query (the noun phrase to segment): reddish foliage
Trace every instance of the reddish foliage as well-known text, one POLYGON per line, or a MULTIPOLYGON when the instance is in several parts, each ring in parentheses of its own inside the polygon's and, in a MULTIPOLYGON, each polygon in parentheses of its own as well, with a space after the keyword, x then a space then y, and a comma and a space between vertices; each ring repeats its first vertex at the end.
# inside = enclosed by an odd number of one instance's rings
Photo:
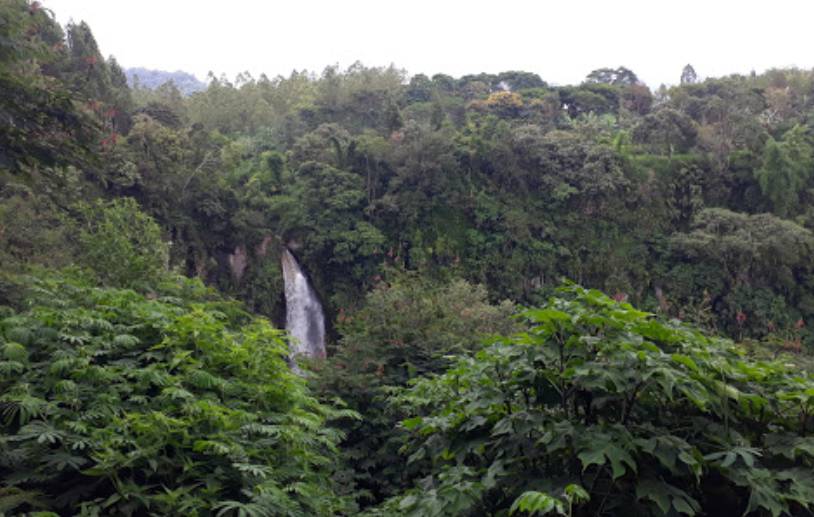
POLYGON ((101 140, 100 144, 102 148, 106 149, 114 146, 117 142, 119 135, 114 132, 101 140))
POLYGON ((791 340, 787 340, 782 343, 781 348, 787 351, 794 352, 799 352, 802 350, 802 346, 800 338, 798 338, 791 340))

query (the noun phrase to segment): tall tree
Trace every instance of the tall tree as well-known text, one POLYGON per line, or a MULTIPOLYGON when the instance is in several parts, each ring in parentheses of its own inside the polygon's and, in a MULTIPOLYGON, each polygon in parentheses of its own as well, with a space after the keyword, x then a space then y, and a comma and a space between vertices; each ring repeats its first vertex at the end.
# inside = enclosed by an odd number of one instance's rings
POLYGON ((113 127, 117 132, 125 134, 128 132, 131 124, 130 113, 133 108, 133 102, 130 89, 127 83, 127 78, 114 56, 110 56, 107 62, 110 78, 110 92, 109 99, 112 111, 109 112, 113 122, 113 127))
POLYGON ((671 155, 675 152, 681 153, 686 152, 694 145, 697 135, 697 128, 693 121, 682 112, 669 108, 665 108, 649 114, 642 118, 633 130, 633 138, 636 143, 645 144, 650 151, 656 153, 662 153, 671 155))
POLYGON ((591 83, 601 83, 619 86, 624 86, 636 84, 640 82, 636 74, 626 67, 619 67, 615 69, 609 68, 602 68, 594 70, 586 77, 586 82, 591 83))
POLYGON ((693 68, 691 64, 688 64, 683 68, 680 80, 681 85, 691 84, 695 84, 698 79, 695 69, 693 68))
POLYGON ((59 75, 64 57, 61 45, 62 32, 50 12, 24 0, 0 1, 0 106, 0 167, 15 171, 25 164, 53 165, 83 161, 88 157, 83 146, 93 138, 94 128, 76 107, 59 75))
POLYGON ((807 139, 804 128, 798 125, 786 132, 780 142, 770 137, 764 148, 762 168, 755 170, 755 176, 764 195, 769 198, 774 212, 779 216, 784 217, 799 211, 799 195, 811 175, 812 161, 812 148, 807 139))
POLYGON ((104 100, 108 98, 111 87, 111 78, 105 61, 101 54, 97 43, 88 24, 83 21, 78 24, 71 22, 67 25, 67 39, 69 51, 69 79, 75 92, 89 100, 104 100))

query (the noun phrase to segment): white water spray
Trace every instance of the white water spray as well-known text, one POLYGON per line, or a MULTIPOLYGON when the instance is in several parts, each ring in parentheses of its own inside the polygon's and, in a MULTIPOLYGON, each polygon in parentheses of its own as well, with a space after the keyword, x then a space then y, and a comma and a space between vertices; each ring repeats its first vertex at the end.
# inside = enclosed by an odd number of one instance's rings
POLYGON ((284 249, 281 259, 285 289, 286 307, 286 328, 292 338, 291 351, 292 359, 298 355, 323 358, 326 356, 325 345, 325 326, 323 309, 314 291, 300 267, 295 258, 288 249, 284 249))

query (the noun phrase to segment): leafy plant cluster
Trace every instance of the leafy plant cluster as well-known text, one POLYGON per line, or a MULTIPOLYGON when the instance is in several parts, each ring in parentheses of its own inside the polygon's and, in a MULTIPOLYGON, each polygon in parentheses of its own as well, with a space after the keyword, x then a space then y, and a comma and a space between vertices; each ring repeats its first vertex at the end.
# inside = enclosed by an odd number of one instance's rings
POLYGON ((168 273, 169 245, 162 240, 161 229, 151 217, 140 210, 138 204, 131 198, 120 198, 107 203, 98 201, 93 205, 81 204, 77 207, 79 214, 74 232, 76 236, 76 254, 79 262, 97 273, 102 284, 130 288, 144 288, 158 283, 168 273))
POLYGON ((328 515, 341 510, 343 502, 334 492, 331 476, 341 435, 325 423, 341 413, 317 402, 287 364, 287 344, 281 331, 272 328, 267 321, 250 316, 232 302, 222 302, 196 282, 177 279, 152 299, 128 290, 92 287, 71 277, 43 275, 26 283, 30 291, 25 310, 17 312, 5 307, 0 327, 0 512, 46 511, 74 515, 328 515))
POLYGON ((444 371, 456 356, 475 349, 484 336, 512 331, 515 327, 513 320, 514 306, 508 302, 497 305, 489 304, 484 286, 473 286, 462 280, 426 279, 413 275, 390 272, 387 281, 383 281, 368 294, 363 308, 351 314, 343 314, 339 323, 342 338, 326 363, 319 366, 315 386, 318 393, 327 399, 339 397, 363 418, 356 420, 344 420, 339 427, 348 434, 341 443, 347 488, 363 507, 400 492, 409 476, 402 461, 396 461, 406 436, 396 424, 407 416, 388 403, 391 389, 407 386, 412 379, 444 371))
POLYGON ((520 514, 601 515, 729 515, 739 514, 802 515, 814 506, 814 417, 814 383, 809 375, 784 362, 752 360, 730 341, 708 336, 677 321, 664 321, 597 292, 570 285, 540 308, 525 311, 531 330, 503 338, 470 356, 461 357, 445 374, 418 380, 413 387, 398 394, 395 401, 413 415, 402 423, 413 434, 406 450, 410 464, 424 464, 430 474, 415 481, 415 488, 371 513, 385 515, 499 515, 520 514))

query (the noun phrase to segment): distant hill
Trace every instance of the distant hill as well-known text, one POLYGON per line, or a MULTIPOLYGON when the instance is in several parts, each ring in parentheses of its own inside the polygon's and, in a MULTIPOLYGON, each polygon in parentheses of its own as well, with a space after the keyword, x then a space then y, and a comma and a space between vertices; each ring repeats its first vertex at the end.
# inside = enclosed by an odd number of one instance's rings
POLYGON ((153 89, 169 81, 173 81, 178 89, 185 95, 189 95, 196 92, 206 89, 206 84, 188 72, 180 71, 170 72, 158 70, 153 70, 140 67, 124 69, 128 83, 132 88, 136 75, 140 86, 153 89))

